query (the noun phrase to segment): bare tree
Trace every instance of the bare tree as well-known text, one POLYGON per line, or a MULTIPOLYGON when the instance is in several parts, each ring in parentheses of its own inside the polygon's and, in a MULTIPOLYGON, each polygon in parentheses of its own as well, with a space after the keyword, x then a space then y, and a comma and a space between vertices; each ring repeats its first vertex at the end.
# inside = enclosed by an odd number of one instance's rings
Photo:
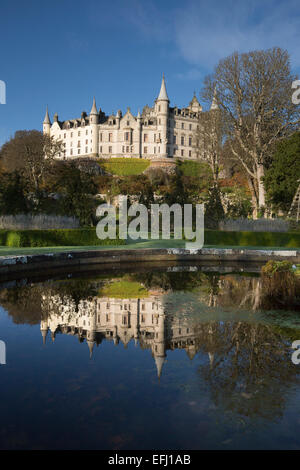
POLYGON ((195 136, 195 146, 197 158, 202 160, 208 163, 211 169, 213 177, 214 185, 218 187, 220 168, 220 164, 222 152, 222 146, 225 134, 226 124, 226 115, 219 109, 216 108, 209 111, 201 113, 199 117, 199 122, 195 136))
POLYGON ((264 174, 271 161, 271 151, 275 142, 293 132, 299 124, 300 107, 292 103, 292 82, 298 78, 291 73, 288 52, 278 48, 240 54, 236 52, 230 56, 220 61, 216 67, 214 73, 206 77, 203 93, 203 98, 210 102, 216 89, 215 99, 220 109, 226 113, 229 124, 227 131, 228 139, 233 156, 240 164, 247 176, 255 211, 265 208, 265 197, 264 174))

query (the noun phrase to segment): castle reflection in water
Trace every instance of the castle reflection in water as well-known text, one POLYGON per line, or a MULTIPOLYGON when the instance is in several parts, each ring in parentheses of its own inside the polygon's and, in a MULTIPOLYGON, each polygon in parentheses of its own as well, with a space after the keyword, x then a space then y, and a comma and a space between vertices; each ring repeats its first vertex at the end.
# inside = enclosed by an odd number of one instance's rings
POLYGON ((86 300, 80 300, 77 306, 71 297, 62 299, 60 295, 47 295, 43 297, 43 310, 48 312, 46 318, 41 321, 41 331, 44 345, 49 331, 53 342, 57 333, 77 336, 80 342, 86 341, 92 358, 94 346, 99 345, 105 340, 112 341, 116 344, 123 343, 124 347, 132 340, 143 349, 150 349, 156 365, 158 377, 160 378, 167 351, 179 348, 185 350, 191 359, 196 355, 195 332, 186 319, 166 315, 163 299, 164 295, 152 295, 146 298, 136 299, 122 299, 103 297, 96 297, 86 300))

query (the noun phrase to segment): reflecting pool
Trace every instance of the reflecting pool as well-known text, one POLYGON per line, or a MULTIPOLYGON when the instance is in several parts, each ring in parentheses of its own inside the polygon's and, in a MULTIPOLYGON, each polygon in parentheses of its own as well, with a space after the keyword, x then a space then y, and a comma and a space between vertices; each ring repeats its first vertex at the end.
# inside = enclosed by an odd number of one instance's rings
POLYGON ((0 339, 6 344, 6 364, 0 365, 0 449, 300 449, 300 366, 292 363, 292 341, 300 339, 300 317, 298 308, 289 311, 265 303, 259 272, 236 272, 232 269, 218 272, 197 266, 177 266, 168 268, 127 272, 83 273, 56 276, 42 281, 24 279, 0 283, 0 339))

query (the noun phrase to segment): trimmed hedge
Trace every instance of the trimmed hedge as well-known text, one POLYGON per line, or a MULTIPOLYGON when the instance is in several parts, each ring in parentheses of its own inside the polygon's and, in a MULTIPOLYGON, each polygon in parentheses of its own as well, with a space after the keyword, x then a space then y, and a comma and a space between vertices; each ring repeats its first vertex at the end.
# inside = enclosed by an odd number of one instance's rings
POLYGON ((113 240, 108 239, 102 240, 97 237, 95 229, 49 229, 47 230, 0 230, 0 245, 10 247, 42 247, 65 246, 73 246, 116 245, 124 245, 126 241, 117 239, 113 240))
POLYGON ((240 231, 228 231, 206 230, 205 233, 205 245, 244 246, 278 247, 295 248, 300 248, 300 233, 292 232, 262 232, 240 231))
MULTIPOLYGON (((62 246, 85 246, 118 245, 125 245, 127 241, 118 239, 114 240, 107 239, 101 240, 97 237, 95 229, 86 229, 59 229, 37 230, 0 230, 0 245, 10 247, 39 247, 62 246)), ((300 233, 294 232, 250 232, 205 230, 205 245, 240 246, 275 247, 300 248, 300 233)))

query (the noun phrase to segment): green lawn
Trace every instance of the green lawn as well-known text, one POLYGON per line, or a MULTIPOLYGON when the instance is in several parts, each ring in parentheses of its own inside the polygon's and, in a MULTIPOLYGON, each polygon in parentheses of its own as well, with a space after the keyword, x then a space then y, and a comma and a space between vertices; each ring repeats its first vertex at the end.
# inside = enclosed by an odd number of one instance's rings
POLYGON ((103 159, 99 160, 99 165, 105 169, 108 172, 115 175, 121 176, 138 175, 142 173, 150 164, 150 160, 134 158, 112 158, 110 159, 103 159))
POLYGON ((115 280, 106 285, 99 290, 99 296, 116 298, 144 298, 149 296, 149 292, 147 290, 143 285, 138 282, 125 280, 115 280))

